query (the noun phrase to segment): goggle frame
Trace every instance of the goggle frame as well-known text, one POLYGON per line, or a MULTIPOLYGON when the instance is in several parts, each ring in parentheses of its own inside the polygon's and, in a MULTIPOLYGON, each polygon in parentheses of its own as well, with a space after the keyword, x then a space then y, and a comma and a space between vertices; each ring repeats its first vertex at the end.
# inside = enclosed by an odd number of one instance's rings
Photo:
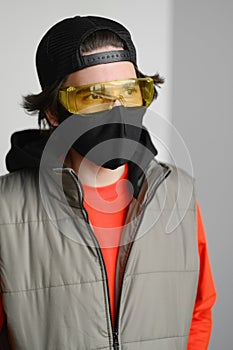
POLYGON ((77 114, 88 115, 97 112, 111 110, 116 102, 118 100, 123 106, 131 108, 134 107, 148 107, 154 99, 155 93, 155 88, 153 79, 149 77, 143 78, 133 78, 117 80, 105 81, 76 87, 74 86, 62 86, 59 90, 58 95, 58 99, 62 106, 72 114, 77 114), (104 94, 104 90, 111 88, 121 88, 122 92, 130 91, 126 89, 131 89, 136 87, 140 89, 135 94, 135 100, 134 103, 129 103, 130 98, 125 97, 123 93, 115 95, 108 95, 104 94), (136 98, 139 98, 139 94, 140 92, 140 100, 136 102, 136 98), (87 101, 81 101, 84 96, 87 101), (86 107, 81 109, 80 106, 86 107), (88 100, 91 96, 92 100, 88 100))

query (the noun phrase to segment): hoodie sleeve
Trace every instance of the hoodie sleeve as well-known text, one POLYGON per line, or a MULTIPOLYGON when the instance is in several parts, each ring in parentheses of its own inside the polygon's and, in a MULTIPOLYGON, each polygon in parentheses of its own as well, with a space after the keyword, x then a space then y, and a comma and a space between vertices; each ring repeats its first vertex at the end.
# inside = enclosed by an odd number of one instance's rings
POLYGON ((207 350, 210 338, 212 327, 212 308, 215 303, 216 299, 216 292, 212 274, 208 252, 207 244, 204 227, 199 206, 197 202, 197 225, 198 245, 200 261, 200 270, 198 287, 196 300, 193 313, 190 331, 189 335, 188 344, 187 350, 207 350))

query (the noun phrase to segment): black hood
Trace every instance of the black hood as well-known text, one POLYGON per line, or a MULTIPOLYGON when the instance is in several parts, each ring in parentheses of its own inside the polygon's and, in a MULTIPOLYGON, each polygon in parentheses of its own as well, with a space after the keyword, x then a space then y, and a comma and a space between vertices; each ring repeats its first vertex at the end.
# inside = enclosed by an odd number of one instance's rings
MULTIPOLYGON (((30 129, 26 130, 18 131, 12 134, 11 139, 11 148, 6 157, 6 166, 8 171, 12 172, 23 169, 39 169, 43 151, 51 134, 49 130, 30 129)), ((149 151, 149 155, 142 156, 142 154, 138 153, 138 164, 141 164, 142 168, 137 166, 135 163, 129 161, 129 178, 134 188, 134 195, 137 196, 144 177, 144 172, 141 170, 146 168, 153 157, 157 155, 157 151, 153 144, 146 128, 143 128, 143 130, 140 141, 142 145, 146 146, 149 151)), ((53 156, 48 167, 63 167, 63 162, 59 160, 59 155, 53 156)))
POLYGON ((39 168, 41 156, 47 141, 49 137, 49 131, 43 131, 35 129, 26 130, 15 132, 11 137, 11 148, 6 157, 6 166, 8 171, 11 172, 27 168, 39 168))

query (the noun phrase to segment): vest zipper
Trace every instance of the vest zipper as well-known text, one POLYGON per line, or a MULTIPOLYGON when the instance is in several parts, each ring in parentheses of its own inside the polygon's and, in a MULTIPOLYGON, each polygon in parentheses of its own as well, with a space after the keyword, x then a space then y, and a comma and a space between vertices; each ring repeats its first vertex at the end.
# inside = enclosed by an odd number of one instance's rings
MULTIPOLYGON (((122 282, 120 289, 120 293, 118 302, 118 306, 116 316, 116 321, 114 329, 113 326, 113 322, 110 307, 110 303, 109 290, 108 281, 105 263, 99 243, 92 229, 91 228, 89 219, 88 214, 83 204, 84 198, 84 193, 81 185, 75 172, 71 171, 70 174, 74 179, 79 190, 81 194, 82 213, 85 221, 88 223, 87 227, 90 234, 97 247, 96 250, 98 254, 100 263, 102 269, 102 273, 104 276, 104 288, 107 301, 106 308, 106 312, 109 316, 111 321, 111 331, 113 342, 112 346, 110 341, 110 347, 114 346, 113 347, 114 350, 120 350, 119 343, 119 319, 120 309, 122 290, 122 282)), ((171 172, 168 169, 154 184, 152 193, 153 195, 159 186, 168 175, 171 172)), ((126 268, 134 241, 131 244, 126 260, 125 264, 122 279, 123 283, 126 268)), ((136 239, 137 232, 144 215, 145 211, 145 203, 144 205, 144 209, 139 220, 134 233, 136 239)), ((153 197, 152 194, 147 202, 147 205, 153 197)))
POLYGON ((118 335, 118 331, 113 331, 113 349, 115 350, 119 350, 119 342, 118 335))
POLYGON ((118 303, 118 308, 116 311, 115 333, 116 339, 116 343, 118 347, 114 347, 114 350, 120 349, 119 348, 118 336, 119 332, 119 320, 120 310, 122 291, 122 287, 125 273, 130 254, 131 250, 132 250, 133 244, 137 235, 138 229, 141 223, 144 216, 146 204, 148 205, 152 199, 155 192, 160 185, 166 178, 170 173, 171 171, 170 169, 166 169, 168 170, 160 177, 157 180, 154 184, 153 189, 151 192, 150 199, 149 198, 145 204, 144 202, 144 209, 139 220, 135 229, 134 235, 134 239, 131 243, 130 248, 127 255, 124 267, 119 296, 118 303))
MULTIPOLYGON (((118 350, 119 348, 118 333, 119 335, 119 320, 120 310, 122 291, 122 287, 125 273, 127 265, 134 241, 134 239, 131 243, 130 248, 127 255, 124 267, 120 290, 118 302, 116 313, 115 332, 114 330, 115 335, 116 347, 114 347, 114 350, 118 350)), ((137 232, 144 215, 145 211, 145 206, 144 209, 139 220, 135 230, 134 236, 136 239, 137 232)))
POLYGON ((110 307, 110 303, 109 290, 108 281, 105 263, 99 243, 92 229, 91 228, 89 219, 88 214, 83 204, 84 199, 84 195, 83 190, 81 184, 80 184, 76 174, 72 171, 70 173, 73 178, 74 179, 79 191, 80 191, 81 196, 82 212, 84 219, 88 225, 87 226, 89 232, 94 242, 99 259, 101 267, 104 283, 105 300, 107 300, 107 303, 105 303, 106 311, 110 318, 111 324, 111 330, 110 328, 108 329, 112 336, 113 343, 112 345, 110 340, 110 348, 114 347, 113 348, 114 350, 118 350, 119 348, 118 331, 113 330, 113 322, 110 307))
MULTIPOLYGON (((99 257, 100 264, 102 269, 102 273, 104 276, 104 280, 105 300, 107 300, 107 303, 105 304, 106 308, 106 311, 110 318, 111 322, 111 330, 109 328, 109 331, 111 331, 113 341, 113 348, 114 350, 118 350, 119 349, 118 330, 114 330, 113 326, 113 322, 110 307, 109 287, 105 263, 99 243, 92 229, 91 228, 89 220, 88 215, 85 208, 83 206, 83 210, 85 213, 86 221, 88 225, 87 227, 88 227, 89 232, 97 247, 96 249, 99 257)), ((112 347, 111 344, 110 342, 110 347, 112 347)))

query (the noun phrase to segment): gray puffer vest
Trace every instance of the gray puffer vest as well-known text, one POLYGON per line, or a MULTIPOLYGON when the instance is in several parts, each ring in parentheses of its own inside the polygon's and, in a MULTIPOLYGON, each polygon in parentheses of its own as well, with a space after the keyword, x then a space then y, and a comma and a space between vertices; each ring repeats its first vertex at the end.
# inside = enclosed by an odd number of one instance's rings
POLYGON ((148 168, 146 178, 141 188, 138 198, 134 198, 130 204, 122 235, 116 271, 116 324, 113 330, 109 305, 108 288, 105 267, 102 254, 89 223, 87 214, 83 206, 83 195, 81 185, 72 169, 54 169, 39 176, 37 171, 29 170, 17 171, 0 178, 1 199, 0 197, 0 263, 1 291, 7 321, 2 333, 7 333, 11 350, 91 350, 110 349, 133 350, 185 350, 196 296, 199 270, 196 225, 196 203, 193 187, 193 179, 184 172, 169 165, 160 164, 153 160, 148 168))

